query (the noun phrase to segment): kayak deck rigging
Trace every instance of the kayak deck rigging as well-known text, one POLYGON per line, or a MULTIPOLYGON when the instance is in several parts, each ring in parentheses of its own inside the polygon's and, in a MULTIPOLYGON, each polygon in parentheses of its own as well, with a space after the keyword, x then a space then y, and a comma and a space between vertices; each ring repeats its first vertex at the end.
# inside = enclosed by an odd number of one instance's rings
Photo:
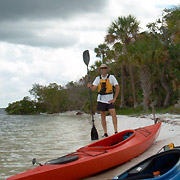
POLYGON ((139 129, 135 129, 135 131, 140 133, 146 137, 147 137, 152 133, 150 131, 145 128, 137 128, 139 129))

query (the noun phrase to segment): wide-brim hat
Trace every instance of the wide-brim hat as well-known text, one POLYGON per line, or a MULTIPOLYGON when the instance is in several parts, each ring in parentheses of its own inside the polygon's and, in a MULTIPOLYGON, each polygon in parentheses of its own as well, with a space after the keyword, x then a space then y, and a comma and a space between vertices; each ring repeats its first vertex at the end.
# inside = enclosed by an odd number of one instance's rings
POLYGON ((100 68, 99 66, 100 70, 102 68, 107 68, 109 67, 105 64, 101 64, 100 68))
POLYGON ((99 66, 98 70, 101 74, 101 68, 107 68, 107 72, 108 71, 111 69, 105 64, 101 64, 101 66, 99 66))
POLYGON ((101 68, 107 68, 107 72, 108 71, 111 69, 105 64, 101 64, 100 68, 99 66, 98 69, 98 70, 101 74, 101 68))

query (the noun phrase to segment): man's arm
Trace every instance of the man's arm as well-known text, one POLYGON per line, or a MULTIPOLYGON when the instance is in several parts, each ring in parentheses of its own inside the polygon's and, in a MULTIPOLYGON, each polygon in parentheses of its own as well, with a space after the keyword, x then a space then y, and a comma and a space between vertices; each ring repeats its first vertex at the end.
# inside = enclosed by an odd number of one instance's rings
POLYGON ((90 83, 88 83, 87 87, 91 89, 93 91, 95 91, 97 86, 93 85, 90 83))
POLYGON ((115 90, 116 88, 115 94, 113 99, 108 102, 114 104, 114 103, 116 100, 118 96, 120 89, 120 87, 118 83, 116 86, 115 84, 115 90))
POLYGON ((89 82, 87 85, 87 87, 91 89, 93 91, 95 91, 99 83, 100 79, 101 78, 97 77, 96 78, 93 83, 93 84, 89 82))

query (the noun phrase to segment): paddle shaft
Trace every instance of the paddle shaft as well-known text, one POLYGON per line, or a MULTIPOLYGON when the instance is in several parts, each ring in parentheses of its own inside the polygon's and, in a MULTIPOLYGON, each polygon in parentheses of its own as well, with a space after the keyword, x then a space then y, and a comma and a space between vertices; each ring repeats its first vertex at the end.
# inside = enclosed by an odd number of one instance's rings
MULTIPOLYGON (((97 140, 99 139, 97 130, 96 130, 94 122, 93 109, 92 99, 91 88, 89 87, 90 102, 91 109, 92 121, 92 126, 93 124, 91 131, 91 140, 97 140)), ((88 82, 89 83, 90 83, 89 72, 88 67, 90 59, 89 51, 87 50, 86 49, 83 53, 83 58, 85 65, 86 63, 87 68, 88 82)))
MULTIPOLYGON (((93 110, 92 99, 92 95, 90 87, 89 88, 90 102, 91 109, 92 121, 94 127, 94 118, 93 113, 94 115, 93 110)), ((88 81, 89 83, 90 81, 89 74, 88 65, 87 67, 88 81)))

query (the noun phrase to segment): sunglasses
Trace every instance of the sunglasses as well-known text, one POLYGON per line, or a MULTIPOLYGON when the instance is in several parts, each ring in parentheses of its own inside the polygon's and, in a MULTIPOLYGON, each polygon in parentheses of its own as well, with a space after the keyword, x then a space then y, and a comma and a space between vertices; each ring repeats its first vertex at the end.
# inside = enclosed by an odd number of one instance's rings
POLYGON ((107 69, 107 67, 101 67, 103 68, 99 68, 102 69, 107 69))

